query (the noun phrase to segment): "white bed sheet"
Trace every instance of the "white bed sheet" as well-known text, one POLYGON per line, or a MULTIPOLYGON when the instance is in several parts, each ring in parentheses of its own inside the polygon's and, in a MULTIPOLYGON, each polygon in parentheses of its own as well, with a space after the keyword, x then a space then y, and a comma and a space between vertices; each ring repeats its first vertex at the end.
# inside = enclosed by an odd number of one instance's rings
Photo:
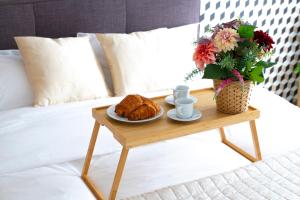
MULTIPOLYGON (((107 100, 85 102, 44 108, 24 108, 0 113, 0 199, 40 199, 41 195, 45 199, 94 199, 80 179, 82 160, 66 162, 84 157, 86 152, 93 123, 90 108, 107 103, 118 102, 119 98, 105 99, 107 100), (49 166, 27 170, 26 169, 42 166, 43 165, 49 166), (62 164, 54 163, 67 162, 62 164)), ((122 198, 154 190, 166 186, 230 170, 250 163, 219 142, 219 136, 217 131, 210 132, 194 135, 147 146, 147 147, 134 149, 129 154, 124 176, 122 180, 118 197, 122 198)), ((261 118, 256 122, 263 156, 267 157, 283 153, 300 147, 300 136, 297 123, 300 116, 300 109, 283 99, 261 88, 255 88, 252 97, 252 104, 258 107, 261 111, 261 118)), ((111 183, 120 147, 112 138, 107 129, 102 129, 96 149, 98 155, 91 167, 90 175, 107 195, 111 183)), ((241 124, 229 128, 229 137, 251 153, 252 147, 250 132, 247 124, 241 124)))
POLYGON ((257 162, 235 170, 187 182, 181 183, 177 185, 170 186, 151 192, 129 198, 123 200, 181 200, 185 199, 206 200, 210 199, 219 200, 264 200, 268 199, 273 200, 300 200, 300 149, 297 150, 287 153, 283 155, 257 162))
MULTIPOLYGON (((94 121, 91 115, 91 108, 100 105, 113 101, 115 99, 106 99, 98 101, 94 101, 66 104, 68 105, 51 106, 42 108, 24 107, 24 108, 0 112, 0 174, 17 171, 49 164, 65 162, 66 161, 82 158, 87 149, 94 121)), ((100 141, 97 149, 97 153, 108 153, 118 149, 118 145, 108 132, 104 127, 101 141, 100 141)))
MULTIPOLYGON (((118 198, 126 197, 138 194, 165 186, 195 179, 195 177, 201 177, 218 173, 220 171, 226 171, 234 169, 238 166, 244 166, 250 162, 237 155, 232 151, 217 141, 213 139, 207 141, 177 140, 151 145, 141 148, 133 149, 129 154, 123 177, 121 183, 118 198), (208 151, 213 152, 208 155, 208 151)), ((46 200, 50 200, 54 199, 59 200, 65 199, 72 200, 86 200, 95 199, 81 180, 80 176, 83 160, 81 159, 75 161, 47 166, 14 173, 11 173, 0 176, 0 199, 9 200, 37 200, 41 199, 46 200)), ((96 183, 104 192, 107 197, 113 177, 118 159, 119 152, 115 153, 99 156, 93 160, 89 174, 96 183)))

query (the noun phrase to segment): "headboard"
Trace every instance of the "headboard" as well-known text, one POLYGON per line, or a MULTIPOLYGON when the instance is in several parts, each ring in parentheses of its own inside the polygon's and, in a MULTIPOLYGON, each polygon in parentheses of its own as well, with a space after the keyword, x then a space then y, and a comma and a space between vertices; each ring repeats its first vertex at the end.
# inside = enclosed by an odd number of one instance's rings
POLYGON ((200 0, 1 0, 0 5, 0 49, 12 49, 17 47, 13 39, 14 36, 24 36, 61 37, 75 36, 77 32, 127 33, 131 32, 148 30, 161 27, 171 27, 198 22, 200 10, 200 0))

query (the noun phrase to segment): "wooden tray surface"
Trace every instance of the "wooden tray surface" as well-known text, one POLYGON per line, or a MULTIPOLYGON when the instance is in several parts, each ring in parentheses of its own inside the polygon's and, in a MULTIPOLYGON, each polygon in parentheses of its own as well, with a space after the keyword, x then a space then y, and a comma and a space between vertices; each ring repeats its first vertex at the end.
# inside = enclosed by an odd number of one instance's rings
POLYGON ((199 132, 235 124, 246 121, 257 119, 260 114, 259 110, 249 105, 248 111, 238 114, 232 115, 221 113, 216 110, 215 100, 213 100, 214 92, 212 88, 191 91, 191 95, 196 97, 198 100, 194 107, 202 112, 202 116, 199 120, 191 122, 179 122, 169 119, 166 113, 169 110, 175 107, 165 102, 165 96, 153 98, 153 100, 163 107, 165 112, 162 117, 154 121, 144 123, 134 124, 125 123, 116 121, 108 117, 106 113, 108 106, 96 108, 93 109, 93 117, 102 125, 104 125, 110 129, 115 137, 123 146, 132 147, 155 142, 183 136, 199 132))

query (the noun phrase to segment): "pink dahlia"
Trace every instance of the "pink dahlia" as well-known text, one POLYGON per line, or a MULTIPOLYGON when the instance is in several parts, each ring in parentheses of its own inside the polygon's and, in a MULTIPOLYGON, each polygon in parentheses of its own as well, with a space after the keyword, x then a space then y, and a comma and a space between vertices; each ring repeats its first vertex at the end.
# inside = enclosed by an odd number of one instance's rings
POLYGON ((237 41, 238 43, 239 35, 235 29, 229 28, 224 28, 220 30, 216 33, 216 34, 214 38, 215 45, 218 49, 218 51, 222 51, 226 52, 232 50, 236 47, 238 46, 237 41))
POLYGON ((213 42, 209 40, 204 40, 199 43, 198 44, 193 55, 193 59, 200 70, 204 70, 205 64, 210 64, 215 62, 216 58, 215 59, 215 54, 217 51, 217 50, 213 42))

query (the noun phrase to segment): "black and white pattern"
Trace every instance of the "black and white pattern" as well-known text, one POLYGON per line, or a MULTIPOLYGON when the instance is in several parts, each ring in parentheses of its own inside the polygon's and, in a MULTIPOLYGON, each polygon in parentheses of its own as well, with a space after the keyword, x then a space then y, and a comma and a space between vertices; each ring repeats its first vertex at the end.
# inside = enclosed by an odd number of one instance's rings
POLYGON ((295 67, 300 61, 300 0, 219 0, 215 1, 207 0, 201 0, 200 19, 201 24, 200 31, 200 35, 203 35, 208 28, 214 26, 219 23, 230 21, 236 18, 240 18, 256 25, 260 29, 269 33, 273 37, 275 44, 275 52, 270 61, 278 63, 274 67, 266 71, 266 79, 264 83, 264 87, 287 99, 289 101, 295 103, 297 98, 298 76, 293 71, 295 67))

